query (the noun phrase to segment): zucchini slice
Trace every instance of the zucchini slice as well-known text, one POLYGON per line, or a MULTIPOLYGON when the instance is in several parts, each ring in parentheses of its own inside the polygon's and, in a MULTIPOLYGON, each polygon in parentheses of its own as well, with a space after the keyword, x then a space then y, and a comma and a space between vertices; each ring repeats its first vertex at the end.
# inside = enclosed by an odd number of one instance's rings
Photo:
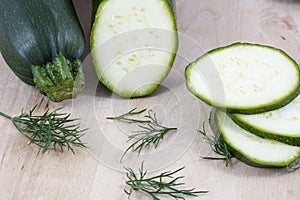
POLYGON ((243 128, 261 137, 268 138, 280 141, 287 144, 298 146, 300 146, 300 95, 297 98, 287 105, 277 110, 267 112, 259 114, 252 115, 232 114, 228 115, 239 125, 243 128))
POLYGON ((173 64, 178 46, 178 36, 177 32, 174 8, 175 4, 168 0, 103 0, 98 7, 92 29, 91 38, 91 52, 95 69, 99 80, 109 89, 118 95, 126 98, 147 96, 154 92, 168 74, 173 64))
POLYGON ((274 140, 261 138, 243 129, 239 126, 224 112, 220 111, 216 111, 214 117, 218 130, 226 143, 229 146, 235 157, 243 161, 248 164, 259 167, 283 167, 287 166, 299 158, 300 154, 300 147, 293 146, 282 143, 274 140))
POLYGON ((231 112, 243 114, 255 114, 270 111, 285 106, 298 96, 300 91, 300 72, 297 63, 283 51, 272 47, 255 44, 243 43, 236 43, 228 46, 215 49, 205 54, 194 62, 187 66, 186 71, 186 80, 188 89, 199 98, 205 102, 213 106, 227 109, 227 112, 231 112))

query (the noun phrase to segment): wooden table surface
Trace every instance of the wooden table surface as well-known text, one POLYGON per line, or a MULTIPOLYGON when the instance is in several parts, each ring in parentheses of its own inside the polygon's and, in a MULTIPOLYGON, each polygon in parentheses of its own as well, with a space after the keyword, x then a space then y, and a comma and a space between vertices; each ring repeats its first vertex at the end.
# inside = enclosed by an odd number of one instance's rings
MULTIPOLYGON (((174 170, 185 165, 185 169, 180 174, 185 176, 186 186, 209 191, 209 193, 188 199, 219 200, 224 199, 237 200, 270 199, 289 200, 300 199, 300 172, 287 173, 284 169, 264 169, 251 167, 234 159, 227 168, 223 161, 206 161, 201 159, 201 155, 213 155, 196 130, 201 128, 204 121, 208 119, 210 108, 190 94, 185 87, 184 70, 186 65, 210 49, 236 42, 248 42, 265 44, 277 47, 285 51, 299 63, 300 59, 300 1, 294 0, 176 0, 177 8, 177 18, 180 37, 179 52, 172 71, 160 88, 152 96, 145 98, 128 100, 119 98, 107 91, 100 83, 97 87, 97 80, 91 66, 88 52, 85 62, 87 85, 85 91, 74 100, 69 100, 59 103, 53 103, 38 93, 36 89, 21 82, 11 71, 1 57, 0 60, 0 111, 16 116, 20 113, 23 108, 27 111, 38 103, 37 113, 41 113, 47 109, 53 109, 63 106, 66 112, 71 112, 73 116, 82 118, 82 126, 90 128, 83 140, 88 143, 89 149, 76 149, 75 155, 69 152, 44 154, 35 145, 28 145, 28 141, 19 134, 11 123, 6 118, 0 118, 0 199, 90 199, 111 200, 128 199, 123 190, 126 177, 122 166, 132 167, 136 170, 142 160, 151 175, 167 170, 174 170), (134 154, 130 154, 125 158, 123 164, 119 162, 120 155, 126 147, 126 137, 131 128, 106 120, 107 116, 119 114, 135 107, 154 109, 160 121, 167 125, 177 127, 178 131, 167 136, 159 148, 142 154, 139 158, 134 154)), ((74 0, 75 4, 87 35, 89 31, 90 6, 86 0, 74 0)), ((143 194, 135 193, 131 199, 149 199, 143 194)))

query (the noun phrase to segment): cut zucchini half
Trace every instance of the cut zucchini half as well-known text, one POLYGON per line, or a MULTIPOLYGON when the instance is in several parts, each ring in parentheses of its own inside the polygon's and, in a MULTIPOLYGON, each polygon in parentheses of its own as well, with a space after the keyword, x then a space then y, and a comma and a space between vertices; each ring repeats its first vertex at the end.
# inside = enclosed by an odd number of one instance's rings
POLYGON ((194 62, 187 66, 186 71, 186 76, 187 88, 196 96, 205 102, 213 106, 225 109, 229 112, 244 114, 253 114, 265 112, 277 109, 286 105, 298 96, 300 91, 300 75, 299 68, 296 62, 283 51, 272 47, 255 44, 243 43, 236 43, 231 45, 213 50, 205 54, 194 62))
POLYGON ((291 145, 300 146, 300 96, 299 96, 287 105, 277 110, 267 112, 260 114, 251 115, 233 114, 229 114, 233 121, 243 128, 261 137, 273 139, 291 145))
POLYGON ((282 143, 274 140, 261 138, 251 133, 237 125, 225 112, 220 111, 216 111, 214 117, 218 130, 226 143, 229 146, 235 157, 250 165, 258 167, 285 167, 287 166, 299 158, 300 154, 300 147, 293 146, 282 143))
POLYGON ((175 58, 178 47, 178 35, 176 26, 175 13, 172 1, 166 0, 105 0, 100 3, 97 11, 92 29, 91 38, 91 53, 95 69, 99 80, 109 89, 118 95, 125 98, 140 97, 146 96, 152 94, 166 77, 171 69, 175 58))

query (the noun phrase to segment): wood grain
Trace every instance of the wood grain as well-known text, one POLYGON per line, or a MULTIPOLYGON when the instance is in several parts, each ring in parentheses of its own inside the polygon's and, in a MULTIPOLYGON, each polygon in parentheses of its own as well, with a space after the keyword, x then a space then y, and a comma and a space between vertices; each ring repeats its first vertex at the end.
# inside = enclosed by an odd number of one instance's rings
MULTIPOLYGON (((0 62, 0 111, 14 115, 18 115, 22 109, 28 110, 38 103, 38 112, 63 106, 67 112, 71 112, 76 116, 83 118, 83 126, 94 125, 88 133, 86 140, 90 142, 91 148, 87 150, 83 149, 76 149, 77 153, 73 156, 70 152, 44 154, 37 148, 26 141, 5 118, 0 118, 0 199, 52 199, 92 199, 111 200, 128 199, 123 191, 124 187, 125 176, 122 165, 118 164, 119 153, 125 146, 127 128, 104 119, 108 116, 114 115, 133 107, 143 108, 148 107, 157 110, 161 121, 171 126, 178 126, 179 130, 174 137, 167 137, 161 150, 148 153, 135 160, 135 155, 129 155, 125 163, 136 168, 141 160, 146 159, 146 163, 152 173, 157 173, 163 170, 173 170, 186 165, 185 170, 180 174, 185 175, 187 186, 210 191, 209 193, 190 199, 217 200, 221 199, 242 200, 262 199, 295 200, 300 198, 300 172, 288 173, 281 169, 261 169, 248 166, 234 159, 227 169, 222 161, 206 161, 201 159, 200 155, 211 153, 196 131, 208 117, 210 108, 189 94, 185 87, 183 73, 186 65, 210 49, 236 42, 249 42, 265 44, 277 47, 285 51, 300 63, 300 1, 290 0, 177 0, 177 18, 180 35, 180 49, 172 72, 163 85, 153 96, 141 99, 127 100, 118 98, 110 93, 102 86, 95 87, 93 94, 83 93, 78 100, 55 103, 49 101, 41 95, 32 87, 24 84, 12 73, 1 57, 0 62), (90 117, 94 119, 96 123, 92 125, 87 121, 90 117), (92 113, 87 113, 87 109, 91 109, 92 113), (86 100, 91 100, 91 102, 81 102, 86 100)), ((90 26, 90 8, 86 0, 73 0, 80 15, 80 19, 87 35, 87 43, 90 26)), ((135 193, 131 199, 148 199, 141 194, 135 193)), ((86 63, 90 63, 87 50, 87 58, 86 63)))

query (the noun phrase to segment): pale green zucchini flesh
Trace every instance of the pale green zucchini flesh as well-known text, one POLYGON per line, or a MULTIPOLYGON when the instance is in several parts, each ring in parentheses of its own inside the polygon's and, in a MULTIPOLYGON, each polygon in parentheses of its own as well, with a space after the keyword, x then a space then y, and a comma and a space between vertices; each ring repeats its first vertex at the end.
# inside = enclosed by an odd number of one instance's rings
POLYGON ((168 74, 173 64, 178 46, 178 38, 176 26, 175 15, 173 8, 167 0, 103 0, 100 4, 97 10, 91 34, 91 50, 94 66, 99 80, 109 89, 118 95, 125 98, 136 97, 140 97, 152 94, 165 78, 168 74))
POLYGON ((199 98, 205 102, 213 106, 225 109, 229 112, 248 114, 260 113, 280 108, 288 104, 299 95, 300 87, 300 74, 298 65, 294 60, 281 50, 272 47, 254 44, 242 43, 237 43, 224 47, 218 48, 207 53, 186 67, 186 80, 188 89, 199 98))
POLYGON ((220 111, 216 111, 214 117, 215 122, 219 132, 226 143, 230 148, 236 157, 247 163, 255 166, 264 167, 283 167, 287 166, 299 158, 300 154, 300 147, 293 146, 282 143, 274 140, 261 138, 251 133, 237 125, 225 112, 220 111))

